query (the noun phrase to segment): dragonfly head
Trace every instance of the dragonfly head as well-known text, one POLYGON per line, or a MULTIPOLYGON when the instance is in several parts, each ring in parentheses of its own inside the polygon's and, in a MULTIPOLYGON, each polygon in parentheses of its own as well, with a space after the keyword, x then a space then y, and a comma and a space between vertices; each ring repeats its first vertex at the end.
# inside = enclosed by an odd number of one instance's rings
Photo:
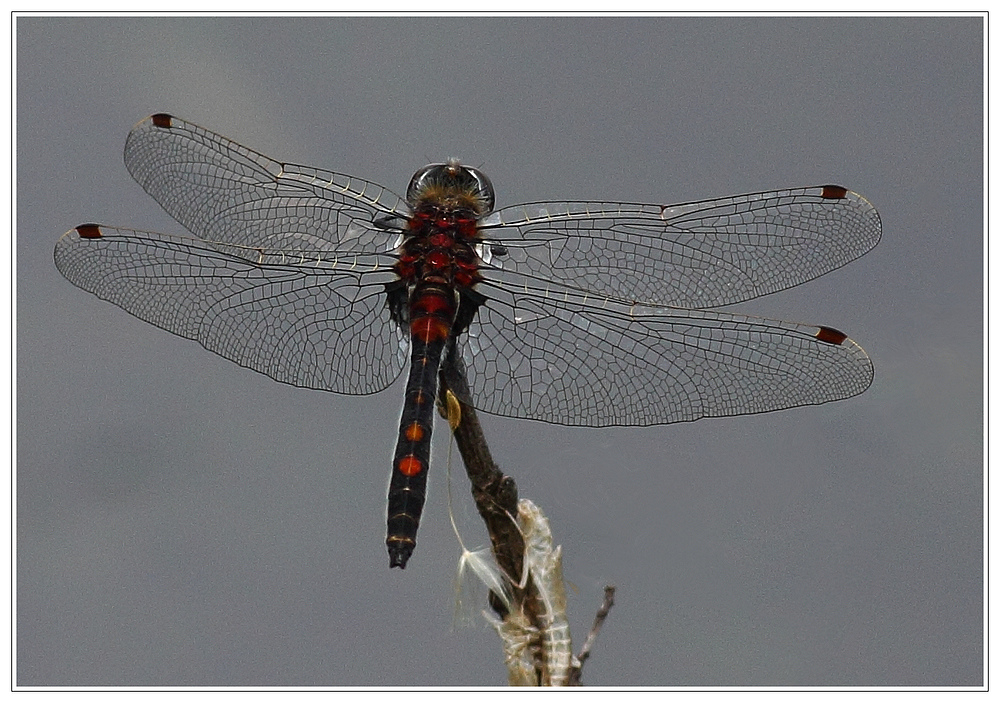
POLYGON ((492 211, 495 203, 494 189, 489 179, 478 169, 463 165, 456 159, 452 158, 445 163, 427 165, 414 174, 407 189, 407 201, 414 209, 427 202, 436 202, 450 208, 462 207, 473 210, 478 218, 492 211))

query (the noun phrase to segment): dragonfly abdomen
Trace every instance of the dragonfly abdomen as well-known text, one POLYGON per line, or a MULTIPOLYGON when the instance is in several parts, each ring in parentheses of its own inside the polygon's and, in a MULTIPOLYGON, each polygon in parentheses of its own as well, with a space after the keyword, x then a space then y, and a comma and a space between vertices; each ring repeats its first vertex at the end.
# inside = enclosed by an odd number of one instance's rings
POLYGON ((388 506, 387 544, 391 567, 404 568, 415 546, 416 534, 425 499, 438 372, 443 352, 451 333, 458 306, 455 294, 446 287, 436 283, 425 283, 417 286, 412 295, 410 307, 411 362, 389 489, 388 506))

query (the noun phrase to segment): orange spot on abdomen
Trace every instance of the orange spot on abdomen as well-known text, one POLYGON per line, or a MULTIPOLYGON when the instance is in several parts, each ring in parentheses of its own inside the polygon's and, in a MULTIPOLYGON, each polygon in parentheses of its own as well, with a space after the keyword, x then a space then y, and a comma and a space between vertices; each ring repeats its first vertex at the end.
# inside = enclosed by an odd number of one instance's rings
POLYGON ((413 422, 404 429, 404 436, 408 441, 415 442, 419 442, 424 438, 425 434, 424 428, 418 422, 413 422))
POLYGON ((408 477, 417 476, 425 470, 424 462, 412 455, 402 457, 398 461, 396 467, 402 474, 408 477))

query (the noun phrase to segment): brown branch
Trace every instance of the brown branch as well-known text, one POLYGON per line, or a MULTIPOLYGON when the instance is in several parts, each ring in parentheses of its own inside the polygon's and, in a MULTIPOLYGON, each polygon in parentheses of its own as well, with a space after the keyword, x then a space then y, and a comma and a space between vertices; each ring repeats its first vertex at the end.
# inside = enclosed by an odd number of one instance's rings
POLYGON ((467 401, 471 397, 463 364, 452 346, 439 372, 440 386, 439 398, 443 398, 449 390, 459 402, 461 417, 453 433, 472 486, 472 493, 478 510, 486 525, 495 557, 502 573, 507 574, 515 585, 521 582, 524 547, 524 541, 516 523, 518 492, 514 479, 503 474, 493 460, 475 410, 467 401))
POLYGON ((524 650, 517 654, 507 650, 509 676, 512 683, 535 685, 580 685, 581 670, 613 603, 614 587, 606 587, 604 600, 577 661, 573 661, 565 612, 565 592, 562 584, 560 550, 553 549, 547 519, 528 501, 523 501, 526 513, 522 515, 515 480, 501 472, 493 460, 475 410, 469 402, 471 396, 463 364, 452 345, 439 371, 439 407, 449 423, 472 486, 472 492, 477 508, 487 527, 497 565, 508 580, 512 595, 510 611, 491 590, 489 603, 505 624, 497 629, 508 648, 522 641, 532 654, 523 658, 524 650), (522 571, 527 558, 524 533, 518 519, 519 514, 524 521, 524 529, 532 535, 532 558, 544 560, 533 566, 528 578, 524 580, 522 571))

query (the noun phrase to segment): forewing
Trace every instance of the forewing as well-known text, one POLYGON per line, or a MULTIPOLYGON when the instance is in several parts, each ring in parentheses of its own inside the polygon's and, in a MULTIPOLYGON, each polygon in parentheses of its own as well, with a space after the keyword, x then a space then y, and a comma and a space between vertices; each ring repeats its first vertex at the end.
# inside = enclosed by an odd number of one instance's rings
POLYGON ((761 412, 842 399, 862 392, 873 380, 873 367, 863 348, 833 329, 706 311, 624 306, 612 301, 566 295, 546 298, 541 294, 511 296, 495 289, 462 339, 474 406, 488 413, 580 426, 648 425, 761 412))
POLYGON ((167 331, 195 340, 215 353, 287 384, 348 394, 371 394, 388 386, 399 374, 407 358, 408 341, 390 317, 385 301, 385 271, 362 270, 355 262, 323 257, 320 252, 286 252, 209 243, 196 239, 92 225, 83 225, 66 233, 56 245, 54 256, 57 268, 72 283, 167 331))
POLYGON ((409 210, 404 201, 383 187, 354 177, 292 164, 282 164, 197 125, 160 113, 143 120, 129 133, 124 152, 125 165, 134 178, 165 210, 193 234, 210 241, 291 251, 308 250, 350 255, 361 252, 388 251, 395 245, 395 238, 372 224, 375 217, 405 217, 409 210))
POLYGON ((715 307, 739 302, 798 285, 846 264, 875 247, 882 233, 878 212, 861 196, 838 186, 820 186, 748 194, 669 206, 600 202, 540 202, 504 208, 480 221, 490 266, 498 271, 489 273, 513 288, 519 285, 540 286, 549 281, 576 291, 611 297, 623 303, 643 303, 688 308, 715 307))

